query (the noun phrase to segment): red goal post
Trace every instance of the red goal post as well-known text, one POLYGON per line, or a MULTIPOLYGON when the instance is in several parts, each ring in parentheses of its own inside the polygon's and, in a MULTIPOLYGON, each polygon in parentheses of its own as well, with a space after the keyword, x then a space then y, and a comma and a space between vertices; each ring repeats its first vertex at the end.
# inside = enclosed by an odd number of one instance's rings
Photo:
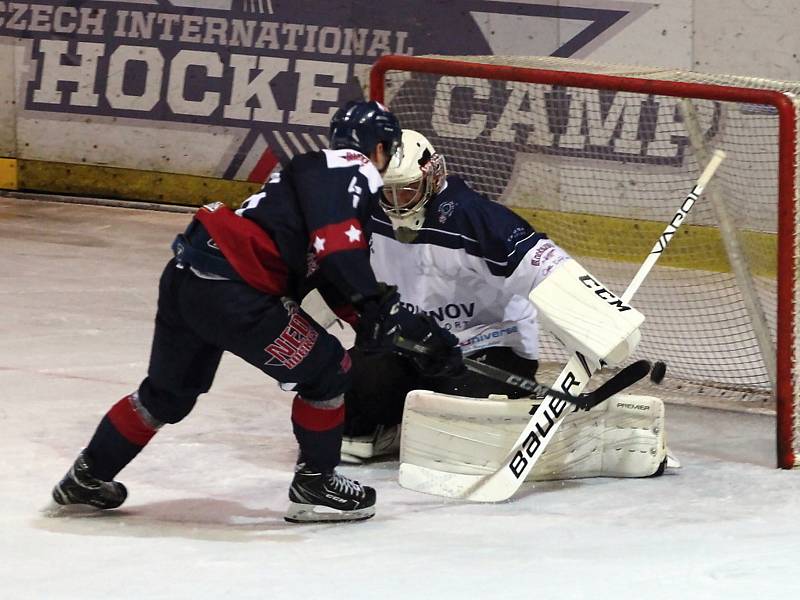
MULTIPOLYGON (((710 150, 722 147, 728 155, 705 198, 696 206, 685 234, 676 239, 634 303, 647 317, 638 356, 668 362, 670 379, 698 403, 715 396, 747 406, 774 406, 777 417, 777 466, 792 469, 800 452, 800 351, 797 339, 798 252, 798 83, 666 69, 601 64, 545 57, 433 57, 383 56, 373 65, 370 78, 371 98, 387 103, 405 127, 421 131, 447 158, 449 169, 495 200, 508 204, 574 255, 607 284, 621 291, 663 227, 698 175, 710 150)), ((560 358, 558 345, 543 338, 542 358, 560 358)))

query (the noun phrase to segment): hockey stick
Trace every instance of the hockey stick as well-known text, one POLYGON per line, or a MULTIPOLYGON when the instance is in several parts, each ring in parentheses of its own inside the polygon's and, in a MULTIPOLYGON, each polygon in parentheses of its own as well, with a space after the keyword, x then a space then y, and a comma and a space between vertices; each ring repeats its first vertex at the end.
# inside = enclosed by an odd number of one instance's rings
MULTIPOLYGON (((537 396, 554 398, 571 403, 579 409, 588 410, 627 388, 648 375, 651 366, 649 361, 643 360, 636 361, 621 370, 593 391, 574 396, 541 384, 534 380, 523 377, 491 365, 468 358, 463 358, 464 365, 469 370, 500 382, 513 386, 537 396)), ((435 350, 431 347, 396 335, 394 342, 396 347, 401 351, 428 356, 435 354, 435 350)))
MULTIPOLYGON (((552 439, 568 411, 568 403, 549 395, 543 400, 496 472, 483 476, 468 475, 439 471, 405 463, 400 467, 400 483, 437 495, 487 502, 497 502, 509 499, 519 488, 552 439)), ((712 177, 725 156, 724 151, 716 150, 699 178, 655 244, 621 297, 622 301, 628 303, 635 294, 667 246, 712 177)), ((587 384, 595 370, 580 353, 575 353, 570 359, 552 387, 577 396, 587 384)))
POLYGON ((587 411, 638 382, 649 374, 651 367, 650 362, 646 360, 639 360, 626 366, 593 391, 579 394, 577 397, 543 385, 537 382, 471 359, 465 358, 464 363, 469 370, 539 395, 569 402, 578 408, 587 411))

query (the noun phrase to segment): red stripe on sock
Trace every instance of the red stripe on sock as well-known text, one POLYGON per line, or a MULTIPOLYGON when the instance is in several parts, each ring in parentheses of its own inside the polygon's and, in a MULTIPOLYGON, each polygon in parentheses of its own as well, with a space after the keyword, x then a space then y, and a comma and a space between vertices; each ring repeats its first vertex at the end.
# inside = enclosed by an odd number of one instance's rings
POLYGON ((318 432, 330 430, 344 423, 345 409, 344 403, 337 408, 322 408, 317 406, 312 402, 305 400, 299 396, 295 396, 292 408, 292 421, 297 425, 307 430, 318 432))
POLYGON ((123 437, 133 444, 140 446, 146 445, 157 431, 144 422, 141 417, 134 408, 131 396, 126 396, 119 401, 108 411, 107 415, 110 421, 123 437))

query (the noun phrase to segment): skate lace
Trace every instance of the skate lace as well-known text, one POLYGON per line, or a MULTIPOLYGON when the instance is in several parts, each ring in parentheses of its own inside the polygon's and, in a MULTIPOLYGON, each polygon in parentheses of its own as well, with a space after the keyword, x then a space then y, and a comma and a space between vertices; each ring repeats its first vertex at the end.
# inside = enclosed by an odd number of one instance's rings
POLYGON ((359 495, 363 494, 363 489, 359 482, 350 479, 334 471, 330 476, 328 484, 336 490, 341 493, 353 495, 357 494, 359 495))

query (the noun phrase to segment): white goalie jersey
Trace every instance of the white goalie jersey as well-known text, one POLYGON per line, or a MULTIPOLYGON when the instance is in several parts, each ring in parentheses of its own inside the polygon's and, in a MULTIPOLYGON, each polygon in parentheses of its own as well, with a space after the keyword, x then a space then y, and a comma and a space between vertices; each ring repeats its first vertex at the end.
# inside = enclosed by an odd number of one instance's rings
POLYGON ((376 206, 372 215, 371 264, 378 280, 398 286, 402 301, 411 311, 428 313, 441 325, 457 336, 465 354, 496 345, 510 347, 520 356, 529 359, 538 359, 539 351, 537 311, 527 296, 560 263, 569 258, 563 250, 506 207, 490 200, 471 189, 458 177, 450 176, 444 189, 426 205, 425 220, 414 241, 403 243, 396 241, 390 219, 376 206))

